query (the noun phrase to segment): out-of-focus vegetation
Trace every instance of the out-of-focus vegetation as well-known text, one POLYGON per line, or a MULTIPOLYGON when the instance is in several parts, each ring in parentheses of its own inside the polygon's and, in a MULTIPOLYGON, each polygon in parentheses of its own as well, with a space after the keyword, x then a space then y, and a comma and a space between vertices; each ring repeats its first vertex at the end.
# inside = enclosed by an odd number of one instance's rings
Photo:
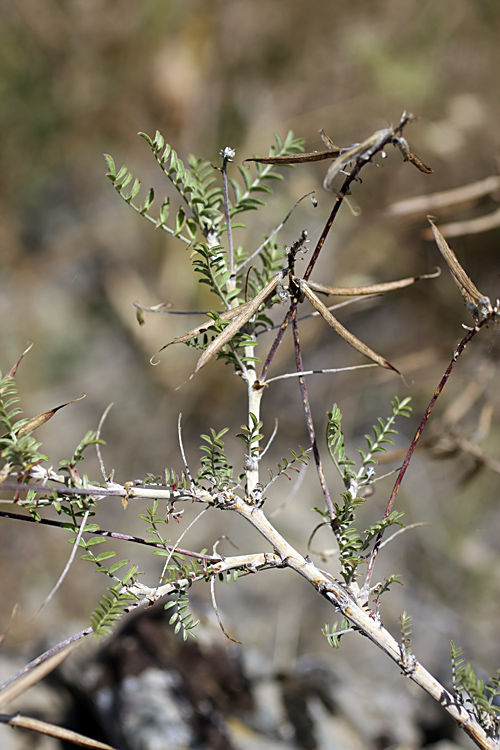
MULTIPOLYGON (((182 410, 188 444, 211 425, 219 429, 235 421, 230 392, 237 388, 221 363, 210 365, 206 375, 175 391, 191 372, 197 355, 176 346, 154 368, 148 361, 155 351, 192 324, 160 315, 138 328, 133 303, 173 302, 176 309, 202 310, 208 302, 193 289, 185 250, 125 207, 106 179, 102 152, 109 152, 161 195, 167 189, 138 131, 161 131, 183 157, 191 152, 217 163, 219 148, 229 145, 236 149, 236 161, 266 152, 274 130, 284 136, 289 129, 306 139, 306 150, 320 149, 319 127, 343 147, 363 138, 409 109, 420 117, 405 134, 434 173, 430 178, 401 163, 400 155, 391 149, 385 166, 366 170, 351 199, 362 215, 343 214, 331 242, 330 260, 321 267, 325 283, 351 285, 428 272, 441 261, 434 244, 421 238, 426 221, 397 222, 385 213, 387 206, 403 197, 452 188, 498 172, 500 102, 500 9, 497 0, 386 1, 312 4, 297 0, 140 0, 4 1, 0 31, 0 125, 1 367, 5 373, 30 340, 35 343, 18 376, 27 417, 87 392, 87 399, 66 409, 39 431, 53 459, 97 423, 108 402, 115 401, 104 431, 106 464, 125 480, 178 463, 175 420, 182 410)), ((496 616, 500 582, 495 561, 499 553, 498 475, 486 469, 462 482, 474 462, 452 448, 448 463, 416 457, 401 503, 409 521, 432 521, 434 529, 420 529, 393 553, 408 586, 395 595, 394 612, 409 608, 404 595, 421 597, 420 623, 414 622, 416 651, 429 632, 443 634, 434 648, 428 641, 429 657, 446 661, 446 638, 451 637, 491 673, 500 663, 496 616), (483 523, 470 528, 479 503, 484 505, 483 523)), ((447 272, 436 281, 364 312, 346 312, 350 327, 405 372, 418 416, 428 401, 460 337, 460 322, 466 320, 461 300, 447 272)), ((1 523, 2 565, 10 566, 0 585, 1 601, 12 601, 12 579, 26 620, 33 614, 66 558, 66 549, 49 558, 50 534, 1 523)), ((495 415, 483 450, 498 455, 498 331, 490 330, 468 360, 466 354, 446 392, 436 423, 477 376, 484 384, 466 417, 463 434, 470 438, 487 408, 495 415)), ((338 400, 353 435, 363 434, 395 393, 409 393, 395 377, 369 374, 313 382, 311 389, 316 408, 325 411, 338 400), (377 398, 365 396, 365 384, 375 378, 379 385, 377 398)), ((303 227, 316 239, 333 199, 320 188, 326 165, 298 166, 267 211, 267 226, 250 226, 236 240, 257 243, 263 233, 272 231, 302 194, 315 188, 320 206, 298 209, 280 237, 290 244, 303 227)), ((494 299, 498 296, 499 228, 450 242, 478 287, 494 299)), ((326 326, 315 325, 302 334, 310 367, 342 365, 346 350, 326 326)), ((296 384, 289 382, 272 395, 281 428, 296 443, 304 439, 296 384)), ((63 586, 60 613, 85 618, 94 601, 85 581, 76 579, 63 586)), ((462 218, 494 210, 495 196, 439 219, 462 218)), ((300 509, 296 529, 289 517, 292 535, 309 522, 308 509, 300 509)), ((121 506, 108 511, 114 529, 121 506)), ((51 617, 44 613, 42 632, 50 631, 51 617)), ((22 638, 31 625, 25 623, 16 635, 22 638)))

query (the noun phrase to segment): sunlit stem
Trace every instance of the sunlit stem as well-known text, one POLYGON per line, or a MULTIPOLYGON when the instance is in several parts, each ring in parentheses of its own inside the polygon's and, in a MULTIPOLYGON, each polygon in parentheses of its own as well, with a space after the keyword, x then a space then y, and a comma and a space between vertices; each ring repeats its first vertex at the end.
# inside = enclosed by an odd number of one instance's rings
MULTIPOLYGON (((253 422, 250 416, 252 413, 259 422, 260 420, 261 402, 264 389, 259 386, 257 375, 253 363, 246 364, 246 369, 244 376, 248 391, 248 429, 253 430, 253 422)), ((247 495, 251 496, 259 482, 259 469, 260 447, 258 442, 252 442, 249 446, 249 450, 246 461, 245 468, 247 487, 247 495)), ((255 356, 254 347, 247 347, 245 350, 245 356, 255 356)))

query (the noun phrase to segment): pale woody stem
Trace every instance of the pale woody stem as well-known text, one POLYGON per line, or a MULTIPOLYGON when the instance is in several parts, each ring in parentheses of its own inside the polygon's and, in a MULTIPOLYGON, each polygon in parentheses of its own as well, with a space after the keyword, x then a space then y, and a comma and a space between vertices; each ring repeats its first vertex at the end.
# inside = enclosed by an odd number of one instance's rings
POLYGON ((296 571, 312 584, 336 609, 341 611, 353 624, 400 666, 403 671, 410 679, 421 687, 443 707, 482 750, 500 750, 500 745, 490 737, 461 703, 422 666, 413 655, 403 657, 401 645, 367 610, 359 606, 353 594, 337 581, 329 577, 308 560, 298 553, 274 527, 269 521, 261 509, 250 505, 239 498, 235 498, 234 510, 248 520, 271 544, 275 554, 279 555, 286 566, 296 571))
MULTIPOLYGON (((253 365, 248 365, 245 374, 245 381, 247 385, 248 393, 248 411, 254 415, 260 421, 260 409, 263 389, 254 387, 257 381, 257 377, 255 369, 253 365)), ((255 450, 256 444, 253 444, 251 449, 247 458, 248 463, 246 471, 247 483, 247 494, 250 496, 259 482, 259 461, 257 452, 255 450)), ((254 347, 249 347, 245 349, 245 356, 254 356, 254 347)), ((248 425, 249 429, 253 429, 253 423, 249 415, 248 420, 248 425)))

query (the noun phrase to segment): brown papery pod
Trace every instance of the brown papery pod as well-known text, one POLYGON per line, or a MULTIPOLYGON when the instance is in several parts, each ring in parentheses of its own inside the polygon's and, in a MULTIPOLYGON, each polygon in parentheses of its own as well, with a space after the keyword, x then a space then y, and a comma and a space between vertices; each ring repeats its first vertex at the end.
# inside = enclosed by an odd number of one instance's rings
POLYGON ((326 322, 335 330, 337 334, 358 351, 382 367, 392 370, 399 374, 398 370, 384 358, 378 354, 361 341, 343 326, 332 314, 324 304, 313 292, 309 287, 307 282, 302 282, 301 287, 302 290, 315 309, 319 312, 326 322))
POLYGON ((64 404, 58 406, 44 413, 38 415, 29 420, 29 422, 19 429, 18 436, 20 436, 33 431, 51 419, 57 411, 69 405, 78 402, 87 396, 84 393, 82 396, 64 404))
MULTIPOLYGON (((7 374, 6 377, 14 378, 17 372, 20 363, 24 357, 31 349, 33 345, 31 342, 21 355, 16 362, 11 368, 7 374)), ((5 392, 5 387, 0 390, 0 395, 5 392)))
POLYGON ((464 299, 467 308, 476 321, 481 321, 494 311, 490 299, 479 291, 465 271, 459 262, 456 256, 437 227, 432 220, 432 218, 428 216, 434 236, 439 249, 445 260, 464 299))

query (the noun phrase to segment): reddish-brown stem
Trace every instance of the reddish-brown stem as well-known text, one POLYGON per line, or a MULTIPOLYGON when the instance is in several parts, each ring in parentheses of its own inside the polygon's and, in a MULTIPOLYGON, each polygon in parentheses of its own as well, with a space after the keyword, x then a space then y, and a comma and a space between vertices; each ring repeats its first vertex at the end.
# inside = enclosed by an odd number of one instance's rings
MULTIPOLYGON (((123 534, 102 529, 97 529, 89 531, 85 530, 85 534, 106 537, 157 548, 165 549, 171 551, 173 547, 156 542, 149 541, 139 537, 123 534)), ((3 511, 0 511, 0 517, 10 518, 10 519, 36 523, 41 525, 45 525, 67 529, 67 524, 57 521, 49 519, 42 519, 38 520, 30 516, 3 511)), ((175 547, 175 552, 182 555, 214 563, 220 561, 220 557, 215 557, 211 555, 202 554, 187 550, 175 547)))
MULTIPOLYGON (((308 395, 304 376, 299 376, 299 383, 309 437, 313 453, 319 480, 329 513, 331 519, 335 518, 335 513, 329 491, 327 485, 319 453, 308 395)), ((301 355, 299 335, 297 321, 296 308, 294 308, 292 315, 292 321, 296 362, 298 372, 303 372, 303 364, 301 355)))
POLYGON ((312 255, 303 277, 307 281, 311 274, 317 261, 324 244, 332 226, 340 207, 352 181, 352 175, 349 175, 346 179, 341 189, 336 197, 335 202, 329 217, 312 255))
MULTIPOLYGON (((349 192, 351 184, 357 177, 361 168, 368 162, 364 161, 358 161, 354 166, 351 172, 347 175, 341 188, 337 193, 334 205, 312 255, 303 277, 304 280, 308 280, 312 272, 341 205, 345 197, 349 192)), ((281 325, 277 335, 262 368, 259 378, 259 383, 264 383, 266 376, 276 352, 282 340, 284 333, 290 322, 293 313, 297 306, 298 302, 294 300, 291 305, 281 325)), ((381 143, 379 150, 382 150, 386 143, 381 143)))
POLYGON ((285 332, 291 319, 293 310, 297 306, 297 302, 293 300, 285 316, 271 347, 267 357, 264 363, 258 379, 259 383, 264 384, 267 374, 277 350, 283 338, 285 332))
MULTIPOLYGON (((384 519, 389 516, 393 508, 396 497, 418 442, 436 402, 448 380, 456 363, 468 344, 484 325, 494 318, 497 313, 495 309, 488 316, 474 327, 468 330, 466 334, 457 347, 448 366, 429 403, 416 432, 410 445, 396 480, 385 512, 384 519)), ((383 536, 383 529, 377 536, 370 560, 365 580, 365 587, 369 587, 375 563, 383 536)))
MULTIPOLYGON (((313 253, 304 275, 304 279, 307 280, 311 274, 343 200, 349 189, 349 187, 359 169, 348 175, 341 189, 337 195, 333 208, 313 253)), ((287 327, 298 304, 298 300, 293 300, 282 323, 262 368, 259 378, 259 383, 264 383, 267 374, 273 359, 280 344, 287 327)))

